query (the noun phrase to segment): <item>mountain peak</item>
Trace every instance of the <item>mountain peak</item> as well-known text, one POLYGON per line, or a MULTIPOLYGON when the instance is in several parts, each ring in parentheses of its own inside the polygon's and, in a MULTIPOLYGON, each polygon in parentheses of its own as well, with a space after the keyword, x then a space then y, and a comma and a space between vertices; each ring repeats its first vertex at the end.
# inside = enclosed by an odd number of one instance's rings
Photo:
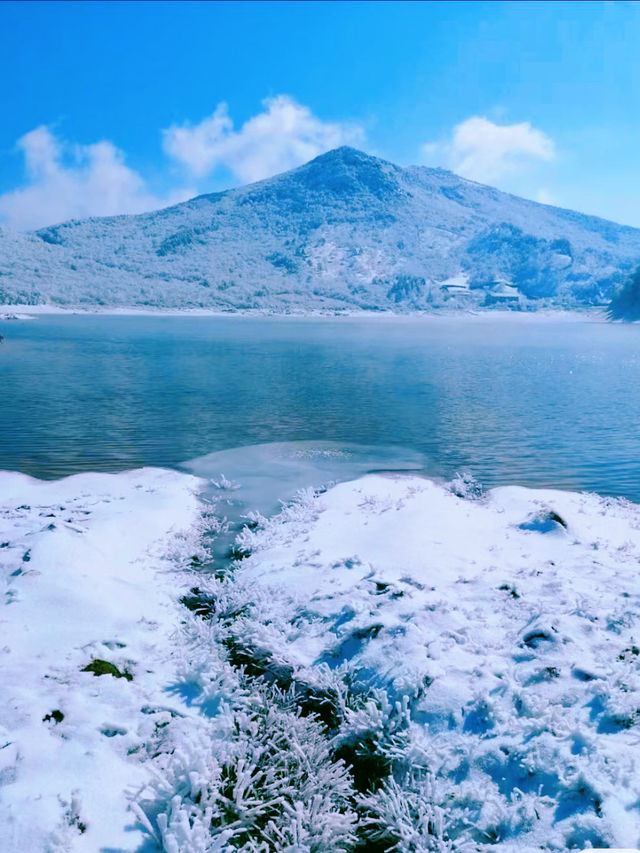
POLYGON ((350 169, 359 169, 368 168, 400 170, 395 164, 351 146, 343 145, 319 155, 299 168, 303 169, 314 166, 322 166, 328 168, 342 167, 350 169))
POLYGON ((349 146, 340 146, 291 171, 245 187, 206 196, 155 213, 72 222, 18 238, 0 230, 0 299, 7 301, 55 301, 61 304, 134 304, 173 307, 198 306, 231 309, 253 307, 280 310, 343 309, 347 307, 404 310, 480 306, 498 278, 511 280, 531 306, 602 304, 640 258, 640 231, 567 211, 547 207, 426 167, 401 167, 349 146), (449 283, 462 275, 471 284, 462 294, 452 291, 449 283))
POLYGON ((386 161, 349 146, 341 146, 322 154, 290 173, 286 173, 283 178, 290 176, 295 180, 303 182, 308 189, 319 192, 323 191, 338 195, 348 195, 371 194, 379 198, 398 194, 397 175, 401 172, 400 168, 386 161))
POLYGON ((305 165, 315 162, 326 162, 341 161, 346 163, 353 164, 360 162, 374 161, 383 162, 378 158, 352 146, 344 145, 324 152, 305 165))

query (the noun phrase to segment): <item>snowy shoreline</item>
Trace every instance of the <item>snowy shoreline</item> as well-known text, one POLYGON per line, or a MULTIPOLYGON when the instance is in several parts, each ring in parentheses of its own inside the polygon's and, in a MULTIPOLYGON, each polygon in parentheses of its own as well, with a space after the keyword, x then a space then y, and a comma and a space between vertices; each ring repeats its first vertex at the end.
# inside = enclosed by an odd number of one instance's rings
POLYGON ((252 514, 237 539, 231 562, 210 564, 209 544, 224 528, 225 488, 215 505, 203 504, 197 493, 212 485, 189 475, 154 468, 114 475, 85 474, 46 484, 18 474, 0 473, 0 569, 5 585, 0 672, 5 700, 0 718, 0 847, 7 853, 29 850, 75 851, 156 849, 176 853, 242 850, 295 850, 377 850, 422 851, 559 851, 587 847, 637 847, 640 840, 640 678, 638 674, 640 619, 640 505, 595 495, 509 486, 483 492, 471 479, 445 484, 409 474, 368 475, 319 492, 305 491, 270 519, 252 514), (84 668, 99 659, 117 668, 100 676, 84 668))
POLYGON ((608 322, 605 309, 545 309, 537 311, 516 311, 496 309, 484 310, 443 310, 428 312, 359 311, 355 310, 292 312, 288 313, 257 309, 237 310, 230 311, 200 308, 149 308, 127 307, 93 308, 65 307, 50 305, 10 305, 0 305, 0 319, 10 319, 23 320, 41 316, 107 316, 251 318, 298 321, 303 320, 376 320, 381 322, 400 321, 413 322, 436 321, 456 319, 473 321, 494 320, 509 322, 555 321, 566 322, 608 322))

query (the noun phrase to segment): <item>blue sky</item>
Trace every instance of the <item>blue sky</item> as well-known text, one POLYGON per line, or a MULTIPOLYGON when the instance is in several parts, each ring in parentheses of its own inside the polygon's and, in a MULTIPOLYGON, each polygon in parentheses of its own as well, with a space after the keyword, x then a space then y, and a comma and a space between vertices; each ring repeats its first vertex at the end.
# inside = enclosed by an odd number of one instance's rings
POLYGON ((0 222, 26 229, 77 216, 135 212, 180 200, 194 194, 240 184, 289 168, 339 143, 352 144, 402 164, 439 165, 521 195, 640 226, 640 134, 639 85, 640 3, 504 3, 126 2, 0 3, 0 68, 3 85, 3 119, 0 125, 0 222))

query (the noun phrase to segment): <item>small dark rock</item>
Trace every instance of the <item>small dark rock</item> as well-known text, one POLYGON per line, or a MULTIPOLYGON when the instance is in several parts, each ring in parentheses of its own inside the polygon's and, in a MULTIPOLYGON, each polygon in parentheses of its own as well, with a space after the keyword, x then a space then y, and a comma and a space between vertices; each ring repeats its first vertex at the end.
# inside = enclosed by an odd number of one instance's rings
POLYGON ((179 600, 181 604, 191 611, 205 620, 211 619, 216 610, 216 603, 214 597, 199 592, 196 594, 182 596, 179 600))
POLYGON ((560 528, 567 530, 567 523, 563 518, 553 511, 549 510, 535 515, 519 525, 519 529, 524 530, 542 533, 548 533, 556 531, 560 528))
POLYGON ((56 724, 61 723, 64 718, 64 714, 60 710, 56 709, 51 712, 47 714, 43 717, 43 722, 47 722, 53 720, 56 724))
POLYGON ((511 598, 518 599, 521 597, 520 596, 516 589, 508 584, 504 584, 499 587, 499 591, 504 591, 508 592, 511 598))
POLYGON ((351 637, 358 640, 363 640, 376 638, 384 626, 381 624, 374 624, 365 628, 357 629, 351 634, 351 637))
POLYGON ((640 649, 635 645, 628 648, 624 649, 622 653, 618 656, 618 660, 626 660, 630 656, 638 656, 640 653, 640 649))

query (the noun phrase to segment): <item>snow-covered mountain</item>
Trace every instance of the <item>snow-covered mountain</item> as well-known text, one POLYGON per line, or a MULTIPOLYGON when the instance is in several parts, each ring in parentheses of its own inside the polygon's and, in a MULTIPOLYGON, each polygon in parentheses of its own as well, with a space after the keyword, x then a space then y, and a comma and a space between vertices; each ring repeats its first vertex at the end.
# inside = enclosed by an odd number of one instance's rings
POLYGON ((450 306, 509 301, 514 292, 502 284, 495 300, 485 298, 497 282, 508 280, 531 306, 554 304, 571 307, 604 303, 640 258, 640 230, 593 217, 525 200, 438 169, 399 166, 343 146, 289 172, 236 190, 200 196, 187 202, 153 213, 72 221, 25 235, 0 228, 0 303, 54 303, 64 305, 99 305, 273 309, 278 311, 349 308, 408 310, 446 304, 450 306))

